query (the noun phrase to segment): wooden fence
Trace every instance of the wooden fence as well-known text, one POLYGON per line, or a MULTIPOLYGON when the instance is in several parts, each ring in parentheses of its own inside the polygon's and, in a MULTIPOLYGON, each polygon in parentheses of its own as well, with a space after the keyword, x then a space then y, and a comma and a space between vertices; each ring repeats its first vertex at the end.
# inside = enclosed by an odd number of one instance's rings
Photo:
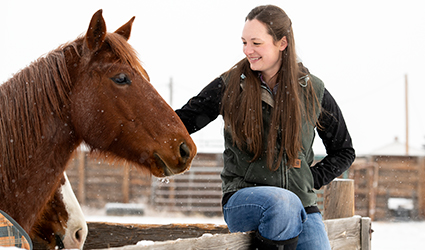
MULTIPOLYGON (((221 154, 198 154, 193 163, 191 170, 182 175, 160 180, 138 170, 134 166, 109 163, 99 159, 89 156, 84 152, 80 152, 69 162, 67 173, 79 201, 83 205, 99 208, 110 202, 133 203, 145 203, 149 202, 158 209, 178 211, 189 213, 195 212, 215 215, 221 213, 221 182, 219 176, 222 166, 221 154)), ((180 225, 176 224, 168 225, 144 225, 97 223, 89 223, 89 236, 86 242, 85 249, 93 249, 126 246, 120 249, 184 249, 189 246, 207 249, 226 249, 230 246, 235 246, 235 249, 248 249, 253 234, 229 234, 226 225, 180 225), (157 240, 152 246, 128 246, 140 240, 157 240), (201 236, 206 233, 215 235, 207 238, 201 236)), ((319 206, 324 209, 325 226, 333 249, 359 249, 366 250, 370 249, 371 219, 366 217, 354 216, 354 203, 346 200, 353 200, 354 194, 353 188, 354 184, 352 180, 338 180, 319 191, 321 201, 319 206), (334 191, 344 190, 342 195, 334 191)))
MULTIPOLYGON (((153 249, 157 250, 186 249, 208 249, 212 250, 231 249, 247 250, 250 249, 251 241, 254 236, 253 232, 243 233, 230 233, 226 225, 200 224, 139 225, 135 224, 123 224, 93 222, 89 224, 89 233, 84 249, 97 249, 112 248, 117 250, 122 249, 147 250, 153 249), (133 245, 141 241, 154 241, 145 246, 141 245, 133 245)), ((325 208, 328 204, 332 204, 332 209, 325 211, 325 217, 333 219, 324 220, 325 227, 333 250, 344 250, 351 249, 370 250, 371 246, 371 222, 370 218, 358 216, 354 216, 354 186, 352 180, 343 180, 337 179, 330 184, 330 188, 324 189, 324 194, 325 208), (336 211, 337 213, 331 214, 336 211)))
MULTIPOLYGON (((122 250, 126 249, 143 250, 154 250, 194 249, 215 250, 223 250, 227 249, 242 250, 249 250, 254 233, 229 233, 228 229, 226 225, 203 224, 172 224, 164 225, 152 224, 148 225, 126 224, 91 222, 89 225, 89 234, 84 249, 105 249, 122 250), (150 244, 142 245, 134 245, 141 241, 148 241, 150 244)), ((330 242, 332 250, 371 250, 371 222, 370 218, 355 216, 352 217, 328 220, 324 221, 325 226, 330 242)))
POLYGON ((355 205, 356 213, 363 216, 367 216, 374 220, 386 220, 397 219, 397 211, 389 208, 389 200, 392 198, 399 198, 411 200, 413 204, 413 209, 404 212, 405 219, 417 219, 415 220, 425 219, 425 163, 424 158, 420 157, 398 156, 375 156, 364 159, 357 159, 353 165, 349 170, 349 178, 354 179, 355 187, 355 205))
POLYGON ((104 160, 92 156, 88 153, 83 151, 78 151, 68 164, 66 171, 74 191, 81 205, 97 208, 102 208, 108 203, 144 203, 153 205, 157 210, 180 211, 186 213, 198 212, 213 215, 221 212, 221 184, 220 173, 222 168, 223 162, 220 154, 208 154, 198 153, 193 162, 190 170, 181 175, 162 179, 150 176, 149 172, 144 172, 132 165, 124 164, 119 162, 111 163, 104 160))
MULTIPOLYGON (((80 152, 69 162, 67 173, 74 190, 80 203, 89 207, 102 208, 108 203, 140 203, 152 205, 155 209, 169 211, 180 211, 186 213, 203 213, 209 215, 221 215, 221 181, 219 176, 223 165, 222 154, 213 154, 199 153, 194 159, 191 170, 181 175, 162 180, 151 176, 138 170, 135 166, 109 163, 88 155, 84 152, 80 152)), ((423 157, 398 157, 382 156, 379 157, 358 158, 349 170, 348 177, 354 180, 356 214, 378 220, 387 220, 396 218, 395 211, 389 209, 388 202, 390 198, 402 198, 411 199, 414 205, 413 209, 408 211, 408 216, 413 219, 425 219, 425 162, 423 157)), ((318 204, 320 209, 324 211, 324 188, 317 191, 319 198, 318 204)))
POLYGON ((105 160, 96 158, 83 151, 78 151, 75 156, 68 164, 66 171, 71 184, 79 202, 82 205, 95 208, 102 208, 108 203, 147 203, 151 193, 151 187, 152 177, 147 173, 131 165, 123 164, 119 162, 109 163, 105 160))
POLYGON ((153 181, 152 186, 150 203, 154 208, 158 210, 177 211, 185 213, 201 213, 209 215, 221 215, 221 201, 222 195, 220 173, 223 167, 223 161, 220 154, 198 154, 193 163, 190 170, 181 175, 174 176, 164 181, 153 181))

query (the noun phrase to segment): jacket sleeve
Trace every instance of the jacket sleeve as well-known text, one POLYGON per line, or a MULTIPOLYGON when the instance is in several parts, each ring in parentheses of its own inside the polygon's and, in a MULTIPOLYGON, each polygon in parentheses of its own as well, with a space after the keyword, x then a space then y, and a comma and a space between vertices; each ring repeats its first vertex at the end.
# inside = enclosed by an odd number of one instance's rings
POLYGON ((311 168, 311 170, 314 180, 314 188, 319 189, 324 185, 328 184, 335 178, 339 176, 351 166, 355 158, 355 151, 353 147, 351 138, 346 126, 342 113, 336 102, 329 92, 325 89, 322 101, 322 111, 319 120, 319 124, 317 127, 317 131, 326 149, 327 156, 311 168))
POLYGON ((221 101, 224 85, 220 77, 214 80, 201 91, 198 95, 191 98, 182 108, 175 111, 178 115, 184 124, 189 133, 191 134, 201 129, 211 122, 217 118, 220 113, 221 101))

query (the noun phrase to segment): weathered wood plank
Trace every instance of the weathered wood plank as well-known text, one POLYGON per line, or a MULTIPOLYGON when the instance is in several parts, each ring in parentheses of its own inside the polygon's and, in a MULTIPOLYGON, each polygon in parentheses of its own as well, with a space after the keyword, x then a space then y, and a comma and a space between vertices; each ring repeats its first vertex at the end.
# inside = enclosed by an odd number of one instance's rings
POLYGON ((364 250, 370 250, 371 248, 371 234, 372 232, 371 227, 371 223, 372 219, 368 217, 362 217, 361 220, 361 249, 364 250))
POLYGON ((130 167, 129 163, 124 163, 124 170, 122 182, 122 187, 123 201, 121 202, 128 203, 130 199, 129 191, 130 189, 130 167))
POLYGON ((172 250, 178 249, 193 250, 200 250, 198 249, 207 250, 222 250, 226 249, 243 250, 248 250, 251 244, 251 240, 254 235, 253 233, 233 233, 231 234, 219 234, 208 236, 203 236, 198 238, 188 239, 184 239, 172 241, 168 241, 155 243, 151 245, 144 245, 126 246, 113 249, 115 250, 172 250))
POLYGON ((326 220, 330 219, 351 217, 354 216, 354 180, 348 179, 336 179, 324 187, 324 206, 323 219, 326 220))
POLYGON ((418 164, 418 173, 419 181, 417 189, 417 196, 418 202, 417 200, 418 206, 418 215, 423 218, 425 218, 425 159, 421 157, 420 164, 418 164))
POLYGON ((359 216, 354 216, 349 218, 335 219, 328 220, 324 221, 325 226, 331 246, 332 250, 342 250, 361 249, 360 234, 361 236, 361 223, 360 225, 361 217, 359 216))
POLYGON ((201 237, 204 233, 215 234, 228 234, 229 232, 226 225, 204 224, 170 224, 166 225, 152 224, 126 224, 112 223, 88 222, 89 233, 83 249, 97 249, 115 247, 119 247, 127 245, 133 245, 140 241, 146 240, 151 241, 165 241, 189 238, 194 238, 201 237))
POLYGON ((368 206, 368 216, 372 218, 373 220, 376 212, 376 199, 377 199, 376 195, 376 191, 378 186, 379 176, 379 168, 378 164, 373 164, 373 167, 369 168, 368 171, 368 186, 367 188, 369 193, 368 194, 369 205, 368 206))
MULTIPOLYGON (((127 249, 134 250, 145 250, 158 249, 162 250, 181 249, 203 249, 207 250, 230 249, 248 250, 250 242, 253 236, 253 233, 229 233, 226 225, 202 224, 186 224, 152 225, 116 224, 108 223, 89 223, 89 234, 84 249, 97 249, 112 248, 115 250, 127 249), (151 245, 133 245, 140 241, 153 241, 151 245), (204 234, 210 234, 209 238, 204 234)), ((349 218, 326 220, 324 222, 328 235, 331 244, 332 250, 349 250, 353 249, 370 250, 370 218, 363 218, 359 216, 354 216, 349 218)))

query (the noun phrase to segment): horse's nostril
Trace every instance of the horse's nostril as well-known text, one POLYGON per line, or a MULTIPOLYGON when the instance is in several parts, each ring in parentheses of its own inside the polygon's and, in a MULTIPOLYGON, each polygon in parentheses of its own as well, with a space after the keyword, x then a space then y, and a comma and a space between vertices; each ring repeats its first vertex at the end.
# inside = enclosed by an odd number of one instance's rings
POLYGON ((186 144, 185 142, 184 142, 180 144, 180 154, 181 158, 185 161, 190 157, 190 150, 186 144))
POLYGON ((83 235, 84 233, 82 229, 81 228, 75 232, 75 236, 76 242, 78 242, 80 245, 82 241, 84 241, 83 235))
POLYGON ((80 232, 83 230, 80 229, 76 231, 75 236, 76 240, 79 241, 80 241, 81 237, 80 236, 80 232))

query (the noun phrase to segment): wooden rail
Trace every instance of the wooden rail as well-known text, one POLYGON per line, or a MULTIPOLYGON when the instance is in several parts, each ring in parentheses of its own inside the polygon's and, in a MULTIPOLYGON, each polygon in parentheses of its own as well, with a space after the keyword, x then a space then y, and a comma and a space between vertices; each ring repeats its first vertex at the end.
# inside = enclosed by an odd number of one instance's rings
POLYGON ((222 169, 222 166, 216 166, 221 161, 202 160, 198 159, 195 165, 195 162, 189 171, 171 178, 164 182, 158 181, 152 181, 152 188, 150 205, 158 210, 175 211, 187 213, 200 213, 212 215, 221 215, 221 201, 222 195, 220 173, 222 169))
MULTIPOLYGON (((85 249, 107 249, 121 250, 125 249, 136 250, 143 250, 198 249, 212 250, 227 249, 231 249, 248 250, 253 236, 253 232, 243 233, 230 233, 226 225, 200 224, 180 224, 158 225, 119 224, 103 223, 89 223, 89 234, 85 245, 85 249), (151 241, 149 245, 133 245, 141 241, 151 241)), ((352 180, 336 179, 324 190, 324 206, 325 204, 324 217, 329 218, 323 221, 333 250, 348 250, 353 249, 370 250, 371 230, 371 219, 367 217, 354 216, 354 186, 352 180), (338 216, 343 216, 348 218, 335 218, 338 216)))
MULTIPOLYGON (((98 223, 89 223, 89 234, 84 249, 139 250, 203 249, 208 250, 231 249, 248 250, 254 233, 229 233, 226 225, 202 224, 190 224, 148 225, 126 224, 98 223), (134 245, 142 241, 151 241, 149 245, 134 245)), ((370 218, 354 216, 349 218, 333 219, 324 221, 325 227, 327 231, 331 246, 333 250, 349 250, 353 249, 370 250, 370 242, 371 222, 370 218)))

